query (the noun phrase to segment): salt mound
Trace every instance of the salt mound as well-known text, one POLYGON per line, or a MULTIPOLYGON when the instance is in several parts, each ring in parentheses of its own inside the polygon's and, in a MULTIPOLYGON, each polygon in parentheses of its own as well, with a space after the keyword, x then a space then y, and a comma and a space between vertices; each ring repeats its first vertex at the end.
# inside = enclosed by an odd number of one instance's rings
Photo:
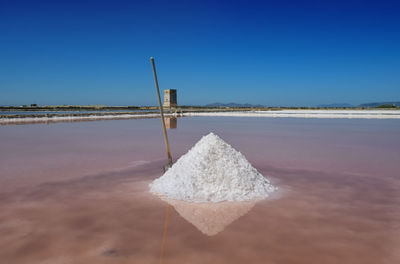
POLYGON ((150 185, 150 190, 152 193, 162 195, 172 199, 182 200, 192 202, 210 202, 233 201, 244 201, 254 199, 261 199, 267 197, 269 193, 274 191, 276 187, 272 186, 269 181, 252 166, 241 153, 237 151, 215 134, 211 133, 202 138, 195 146, 184 155, 180 157, 174 165, 161 177, 153 181, 150 185))

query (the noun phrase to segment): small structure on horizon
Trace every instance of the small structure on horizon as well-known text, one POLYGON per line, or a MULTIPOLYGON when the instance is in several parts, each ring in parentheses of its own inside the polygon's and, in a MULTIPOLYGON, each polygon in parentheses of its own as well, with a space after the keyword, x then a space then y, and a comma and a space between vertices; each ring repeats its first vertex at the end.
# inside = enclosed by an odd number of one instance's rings
POLYGON ((177 107, 177 93, 176 89, 167 89, 169 90, 164 90, 164 102, 163 106, 166 107, 177 107))

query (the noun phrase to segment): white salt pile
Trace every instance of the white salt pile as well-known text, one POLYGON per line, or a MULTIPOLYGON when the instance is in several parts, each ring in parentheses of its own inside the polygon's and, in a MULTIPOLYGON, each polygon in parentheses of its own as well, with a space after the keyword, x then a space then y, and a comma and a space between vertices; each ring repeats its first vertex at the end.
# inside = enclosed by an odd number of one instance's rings
POLYGON ((210 202, 233 201, 244 201, 254 199, 261 199, 267 197, 267 195, 277 189, 262 175, 251 165, 241 153, 237 151, 215 134, 211 133, 202 138, 189 152, 184 155, 162 176, 154 181, 150 185, 150 190, 152 193, 162 195, 172 199, 182 200, 192 202, 210 202))

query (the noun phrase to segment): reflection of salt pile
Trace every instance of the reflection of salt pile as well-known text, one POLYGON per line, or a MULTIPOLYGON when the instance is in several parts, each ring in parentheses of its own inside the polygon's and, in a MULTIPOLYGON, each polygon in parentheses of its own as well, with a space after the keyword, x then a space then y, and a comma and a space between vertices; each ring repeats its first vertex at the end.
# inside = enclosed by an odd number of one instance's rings
POLYGON ((174 199, 195 202, 246 201, 247 200, 264 198, 275 189, 246 159, 242 154, 234 149, 215 134, 211 133, 202 138, 189 152, 184 155, 161 177, 155 180, 151 185, 151 192, 162 195, 174 199))
POLYGON ((177 212, 185 219, 192 224, 203 233, 207 235, 212 236, 222 231, 235 220, 249 212, 255 205, 256 201, 234 202, 208 203, 194 203, 170 199, 163 199, 174 207, 177 212))

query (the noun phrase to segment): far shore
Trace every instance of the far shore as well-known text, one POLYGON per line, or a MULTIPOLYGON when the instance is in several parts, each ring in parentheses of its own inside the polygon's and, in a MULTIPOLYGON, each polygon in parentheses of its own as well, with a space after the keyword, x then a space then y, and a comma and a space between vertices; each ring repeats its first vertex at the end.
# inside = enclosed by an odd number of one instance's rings
MULTIPOLYGON (((356 119, 400 119, 400 109, 396 110, 390 109, 303 109, 272 109, 266 110, 238 108, 234 109, 228 109, 192 108, 188 109, 179 108, 175 109, 165 109, 165 117, 191 117, 202 116, 225 117, 249 117, 272 118, 333 118, 356 119)), ((24 124, 45 123, 68 122, 89 121, 148 118, 156 118, 160 117, 160 113, 153 111, 110 112, 100 111, 95 113, 75 113, 29 114, 0 115, 0 125, 24 124)))

